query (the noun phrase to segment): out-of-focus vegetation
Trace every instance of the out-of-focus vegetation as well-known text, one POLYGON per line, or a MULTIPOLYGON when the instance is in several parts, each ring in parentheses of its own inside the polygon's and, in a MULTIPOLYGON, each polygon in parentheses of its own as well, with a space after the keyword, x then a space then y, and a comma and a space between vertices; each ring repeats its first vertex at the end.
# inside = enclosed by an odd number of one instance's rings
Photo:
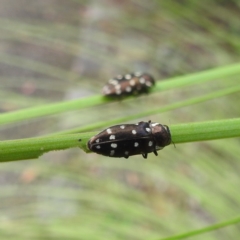
MULTIPOLYGON (((240 5, 238 1, 189 1, 117 1, 113 0, 89 1, 74 0, 70 1, 56 0, 31 1, 27 0, 0 0, 0 109, 2 113, 99 94, 103 85, 108 79, 117 74, 135 71, 145 71, 151 73, 158 80, 165 79, 239 62, 240 42, 239 22, 240 18, 240 5)), ((236 217, 240 206, 239 185, 239 138, 182 144, 176 147, 170 146, 160 152, 158 158, 151 153, 147 160, 137 156, 127 159, 115 159, 93 154, 87 154, 77 148, 63 151, 47 153, 37 160, 30 160, 0 164, 0 239, 7 239, 157 239, 207 226, 236 217)), ((220 77, 216 81, 142 96, 137 98, 81 109, 0 126, 0 140, 15 139, 47 135, 78 127, 82 127, 151 110, 224 89, 240 85, 239 75, 220 77)), ((149 120, 171 125, 189 122, 205 121, 239 117, 239 92, 223 97, 130 121, 149 120)), ((201 235, 191 239, 237 239, 240 233, 239 226, 232 226, 201 235)))

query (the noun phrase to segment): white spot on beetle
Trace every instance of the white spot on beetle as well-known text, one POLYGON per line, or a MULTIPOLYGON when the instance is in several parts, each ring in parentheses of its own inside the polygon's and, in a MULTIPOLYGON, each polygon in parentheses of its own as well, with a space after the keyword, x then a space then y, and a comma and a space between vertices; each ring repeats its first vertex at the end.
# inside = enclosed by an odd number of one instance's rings
POLYGON ((116 85, 120 83, 118 81, 114 79, 110 79, 109 82, 111 84, 116 85))
POLYGON ((129 84, 132 86, 136 85, 135 84, 135 80, 133 79, 131 80, 130 80, 129 84))
POLYGON ((110 128, 109 128, 106 130, 108 134, 111 134, 112 132, 110 128))
POLYGON ((149 87, 153 86, 151 85, 153 84, 149 81, 145 83, 147 84, 146 85, 149 87))
POLYGON ((99 143, 100 139, 96 139, 96 141, 94 142, 99 143))
POLYGON ((132 88, 128 86, 127 88, 126 86, 126 92, 131 92, 132 88))
POLYGON ((140 72, 135 72, 135 74, 133 74, 137 77, 139 77, 143 74, 140 72))
POLYGON ((130 154, 128 153, 130 152, 126 151, 124 152, 125 156, 128 156, 130 154))
POLYGON ((108 138, 111 140, 115 139, 115 135, 112 135, 108 138))
POLYGON ((158 123, 151 123, 151 126, 154 127, 160 124, 158 123))
POLYGON ((126 74, 125 77, 128 81, 129 80, 133 77, 129 74, 126 74))
POLYGON ((132 134, 136 134, 137 133, 136 130, 132 130, 132 134))
POLYGON ((103 93, 105 94, 109 94, 111 92, 108 86, 104 86, 106 87, 103 87, 103 93))
POLYGON ((150 128, 146 128, 146 130, 147 132, 151 132, 151 129, 150 128))
POLYGON ((139 145, 138 141, 137 143, 136 141, 134 144, 134 147, 138 147, 139 145))
POLYGON ((121 125, 120 128, 123 129, 126 127, 123 125, 121 125))
POLYGON ((118 75, 117 78, 118 79, 120 80, 124 77, 122 75, 118 75))
POLYGON ((102 147, 99 145, 97 145, 96 148, 99 149, 102 147))
POLYGON ((117 148, 117 144, 116 143, 112 143, 111 146, 113 148, 117 148))
POLYGON ((145 78, 141 77, 139 80, 140 83, 143 84, 146 82, 145 78))
POLYGON ((118 85, 115 85, 115 89, 117 90, 121 89, 121 85, 120 84, 116 84, 118 85))
POLYGON ((149 141, 148 146, 152 146, 153 144, 153 142, 151 141, 149 141))
POLYGON ((113 156, 115 153, 115 151, 113 150, 110 151, 110 156, 113 156))
POLYGON ((119 95, 121 94, 121 90, 119 88, 117 91, 116 89, 116 94, 119 95))

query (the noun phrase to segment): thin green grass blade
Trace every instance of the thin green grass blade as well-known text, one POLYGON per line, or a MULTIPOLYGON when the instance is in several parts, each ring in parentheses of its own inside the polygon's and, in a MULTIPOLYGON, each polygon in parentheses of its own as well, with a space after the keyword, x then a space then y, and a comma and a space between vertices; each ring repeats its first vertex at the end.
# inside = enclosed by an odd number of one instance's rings
POLYGON ((165 90, 181 87, 198 83, 200 84, 209 81, 214 80, 221 79, 238 74, 240 73, 240 64, 238 63, 236 64, 229 65, 227 66, 223 66, 208 70, 202 71, 203 72, 194 73, 182 76, 179 76, 171 79, 171 81, 166 81, 164 82, 160 85, 157 84, 156 88, 152 90, 154 91, 165 90))
POLYGON ((234 225, 240 222, 240 217, 238 217, 231 220, 226 221, 204 228, 189 232, 177 235, 170 237, 158 239, 161 240, 172 240, 185 239, 194 236, 199 235, 205 233, 207 233, 211 231, 232 225, 234 225))
POLYGON ((88 98, 74 100, 44 105, 31 108, 24 109, 12 112, 5 113, 0 115, 0 123, 1 125, 20 121, 38 117, 50 115, 58 113, 66 112, 66 111, 79 109, 99 105, 97 104, 101 104, 111 101, 108 99, 106 99, 99 95, 98 96, 86 97, 88 98))

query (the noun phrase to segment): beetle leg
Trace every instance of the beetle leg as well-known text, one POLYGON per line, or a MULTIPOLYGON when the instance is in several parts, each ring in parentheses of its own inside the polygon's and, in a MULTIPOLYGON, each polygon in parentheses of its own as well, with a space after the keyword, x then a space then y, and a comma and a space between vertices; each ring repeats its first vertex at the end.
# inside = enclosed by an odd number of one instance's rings
POLYGON ((149 154, 145 153, 142 153, 143 158, 147 158, 147 155, 149 154))
POLYGON ((156 150, 155 149, 154 153, 157 157, 158 155, 158 154, 156 150))

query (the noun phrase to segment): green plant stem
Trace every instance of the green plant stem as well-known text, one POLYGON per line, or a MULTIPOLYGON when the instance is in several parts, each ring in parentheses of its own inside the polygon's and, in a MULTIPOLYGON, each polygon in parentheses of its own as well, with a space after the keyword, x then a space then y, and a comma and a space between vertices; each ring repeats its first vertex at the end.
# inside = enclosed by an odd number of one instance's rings
POLYGON ((16 122, 33 118, 48 115, 69 111, 70 110, 74 110, 88 107, 95 106, 103 103, 111 101, 100 96, 98 95, 99 96, 86 97, 88 98, 74 100, 44 105, 31 108, 24 109, 2 114, 0 116, 0 125, 16 122))
POLYGON ((210 140, 227 138, 240 137, 240 118, 234 118, 236 119, 231 119, 211 121, 193 123, 173 125, 170 128, 172 136, 172 141, 175 143, 179 143, 199 141, 203 141, 210 140))
POLYGON ((223 222, 200 229, 185 233, 169 237, 160 239, 161 240, 171 240, 186 239, 186 238, 201 234, 210 232, 211 231, 225 227, 236 224, 240 222, 240 217, 237 217, 237 218, 223 222))
MULTIPOLYGON (((113 101, 111 99, 107 99, 100 95, 90 97, 69 101, 56 103, 35 107, 2 114, 0 116, 0 125, 21 121, 42 116, 46 116, 58 113, 60 113, 72 110, 77 110, 88 107, 102 104, 113 101)), ((200 84, 207 81, 215 80, 218 78, 226 77, 231 75, 240 74, 240 64, 234 64, 229 66, 217 68, 183 76, 173 78, 166 81, 158 81, 155 88, 151 92, 157 92, 190 85, 195 84, 200 84)), ((128 98, 134 98, 130 97, 128 98)))
POLYGON ((224 78, 235 75, 240 73, 240 63, 236 63, 238 64, 234 64, 226 66, 221 66, 213 69, 202 71, 203 72, 194 73, 182 76, 179 76, 171 79, 171 81, 163 81, 161 85, 157 85, 155 89, 154 88, 152 92, 160 90, 165 90, 182 87, 188 85, 190 85, 198 83, 202 84, 203 83, 210 80, 215 80, 219 78, 224 78))
MULTIPOLYGON (((27 159, 36 158, 45 153, 51 151, 58 150, 62 150, 73 147, 79 147, 86 152, 90 152, 89 151, 86 146, 88 141, 92 136, 97 134, 99 132, 86 132, 88 133, 68 134, 60 135, 52 137, 46 137, 23 139, 18 140, 2 141, 0 143, 0 162, 19 160, 27 159)), ((187 142, 202 141, 226 138, 240 137, 240 117, 235 119, 229 119, 214 121, 203 122, 182 124, 174 125, 170 126, 170 131, 172 136, 172 140, 174 144, 182 143, 187 142)))
POLYGON ((22 160, 27 159, 36 158, 40 156, 44 153, 55 150, 63 150, 69 148, 76 147, 80 147, 80 134, 69 134, 62 136, 54 137, 36 138, 32 138, 15 140, 3 141, 0 142, 0 160, 1 162, 17 160, 22 160))

